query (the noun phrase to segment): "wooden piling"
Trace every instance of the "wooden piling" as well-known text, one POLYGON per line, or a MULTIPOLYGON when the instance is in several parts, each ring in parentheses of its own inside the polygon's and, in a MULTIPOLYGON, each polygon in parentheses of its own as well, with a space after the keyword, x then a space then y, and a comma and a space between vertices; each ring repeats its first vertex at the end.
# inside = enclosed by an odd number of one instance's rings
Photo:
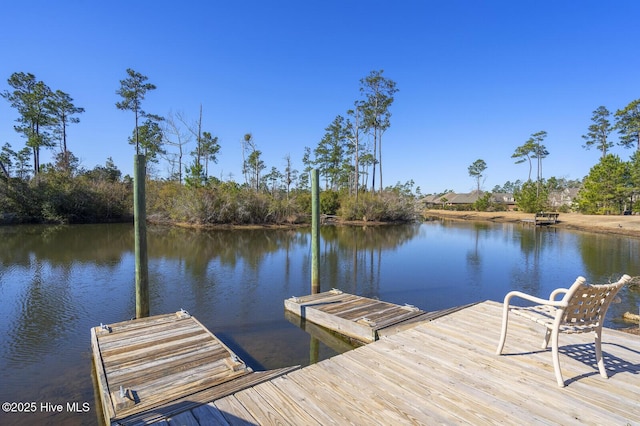
POLYGON ((320 212, 319 189, 319 173, 318 169, 313 169, 311 172, 312 196, 312 248, 311 287, 311 294, 316 294, 320 292, 320 286, 319 265, 320 261, 319 257, 320 247, 319 235, 320 229, 320 212))
POLYGON ((136 305, 136 318, 141 318, 148 317, 150 311, 149 304, 148 264, 146 230, 146 202, 145 191, 146 169, 146 159, 144 155, 136 155, 134 159, 134 219, 135 241, 135 283, 136 305))

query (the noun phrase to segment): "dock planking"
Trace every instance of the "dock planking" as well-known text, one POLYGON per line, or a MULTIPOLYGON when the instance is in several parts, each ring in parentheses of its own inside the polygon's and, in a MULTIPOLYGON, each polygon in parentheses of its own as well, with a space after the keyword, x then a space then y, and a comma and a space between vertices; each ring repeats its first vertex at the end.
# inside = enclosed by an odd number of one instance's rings
MULTIPOLYGON (((431 320, 471 305, 466 305, 438 311, 428 312, 419 309, 411 305, 400 305, 346 293, 336 289, 326 292, 298 297, 289 298, 284 301, 286 315, 291 323, 295 323, 294 319, 289 315, 293 314, 304 320, 317 324, 333 333, 337 333, 351 339, 355 340, 354 344, 364 344, 372 342, 383 336, 391 335, 416 325, 421 322, 431 320)), ((331 340, 320 338, 325 342, 331 340)), ((321 335, 326 333, 316 332, 321 335)))
POLYGON ((640 339, 634 335, 608 329, 603 332, 603 349, 610 379, 603 379, 597 372, 593 342, 581 335, 563 335, 561 345, 562 367, 569 386, 560 389, 555 382, 550 350, 536 349, 544 331, 522 318, 515 318, 507 343, 506 356, 494 355, 499 336, 502 304, 489 301, 458 309, 356 349, 287 374, 233 395, 211 402, 211 406, 220 409, 230 425, 238 415, 251 424, 507 424, 640 424, 640 388, 637 383, 640 372, 640 339))
POLYGON ((546 225, 553 225, 559 222, 558 221, 559 213, 553 212, 539 212, 534 214, 534 219, 522 219, 521 221, 524 223, 529 223, 537 226, 546 225))
POLYGON ((222 342, 193 317, 184 311, 95 327, 91 329, 91 342, 97 381, 97 386, 103 410, 103 417, 106 424, 140 424, 151 423, 200 405, 208 401, 225 396, 293 369, 289 368, 264 372, 254 372, 222 342))
POLYGON ((362 342, 367 343, 377 340, 381 333, 387 332, 403 323, 418 321, 428 313, 410 305, 400 305, 350 294, 335 289, 330 291, 316 294, 286 299, 284 303, 286 310, 305 319, 333 331, 362 342))
POLYGON ((487 301, 456 309, 442 311, 430 321, 422 321, 409 328, 329 359, 292 371, 263 372, 262 380, 252 380, 253 372, 210 388, 208 394, 186 395, 161 408, 124 419, 123 424, 207 425, 330 424, 514 424, 640 424, 640 387, 638 383, 640 372, 640 337, 607 328, 603 333, 603 351, 609 379, 601 378, 596 367, 593 342, 589 337, 577 334, 561 336, 560 352, 562 369, 568 385, 564 388, 556 386, 550 351, 537 348, 544 330, 523 318, 513 316, 503 356, 494 355, 500 331, 502 304, 487 301))

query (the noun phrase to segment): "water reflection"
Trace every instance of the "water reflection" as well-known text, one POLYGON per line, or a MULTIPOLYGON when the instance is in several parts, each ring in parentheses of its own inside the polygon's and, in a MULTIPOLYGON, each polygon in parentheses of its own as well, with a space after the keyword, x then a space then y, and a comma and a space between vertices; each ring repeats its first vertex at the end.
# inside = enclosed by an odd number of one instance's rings
POLYGON ((636 267, 640 259, 638 240, 627 237, 623 237, 611 238, 610 236, 602 234, 580 234, 578 238, 578 244, 582 258, 587 269, 586 273, 590 276, 596 276, 607 277, 614 271, 624 271, 636 267), (603 257, 603 253, 610 253, 611 255, 603 257))
MULTIPOLYGON (((372 227, 321 227, 321 290, 335 289, 400 304, 409 303, 428 311, 489 299, 500 300, 509 290, 519 290, 545 297, 556 287, 570 285, 579 274, 595 282, 614 280, 622 273, 640 276, 640 239, 510 224, 435 221, 419 225, 372 227)), ((130 318, 135 315, 133 241, 133 226, 129 224, 106 225, 0 227, 0 346, 0 400, 63 403, 71 399, 93 401, 90 367, 89 328, 100 323, 110 323, 130 318)), ((308 364, 351 348, 344 342, 328 340, 316 329, 311 335, 284 315, 283 299, 310 292, 310 229, 276 230, 194 230, 170 227, 149 227, 148 235, 151 314, 159 314, 186 308, 255 369, 308 364)), ((619 326, 611 320, 626 311, 636 312, 640 298, 639 289, 625 288, 621 294, 622 303, 612 306, 607 326, 619 326)), ((33 423, 35 418, 5 420, 0 412, 0 423, 33 423)), ((71 418, 55 417, 60 424, 71 418)), ((86 422, 94 423, 93 412, 86 422)))

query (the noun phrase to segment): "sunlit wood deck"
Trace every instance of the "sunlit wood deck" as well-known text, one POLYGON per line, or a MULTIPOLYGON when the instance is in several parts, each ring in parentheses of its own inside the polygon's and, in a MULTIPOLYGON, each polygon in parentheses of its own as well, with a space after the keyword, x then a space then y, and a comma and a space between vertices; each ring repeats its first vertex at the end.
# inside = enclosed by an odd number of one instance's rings
POLYGON ((596 365, 593 343, 587 335, 561 335, 561 364, 567 386, 561 389, 556 385, 550 351, 539 349, 544 330, 517 315, 512 318, 503 356, 496 356, 495 351, 500 331, 501 303, 483 302, 387 337, 332 358, 219 398, 212 398, 209 403, 192 407, 165 419, 168 424, 382 424, 560 424, 565 425, 640 424, 640 337, 606 328, 603 334, 603 348, 609 379, 600 378, 596 365))
POLYGON ((550 351, 538 350, 544 332, 526 320, 513 318, 503 357, 495 355, 501 319, 501 303, 484 302, 433 320, 330 359, 290 373, 203 406, 197 410, 220 414, 231 425, 240 418, 251 424, 426 424, 576 424, 640 424, 640 337, 609 329, 604 331, 603 348, 610 379, 600 378, 595 364, 594 348, 585 335, 561 335, 561 363, 568 387, 560 388, 556 386, 550 351))
POLYGON ((378 339, 381 335, 393 333, 426 319, 427 312, 410 305, 403 306, 383 301, 345 293, 339 290, 332 290, 327 292, 290 298, 284 301, 285 310, 333 331, 365 343, 373 342, 378 339))
POLYGON ((264 372, 254 372, 227 347, 194 318, 184 311, 173 314, 161 315, 91 328, 91 341, 98 393, 105 423, 119 425, 149 423, 177 414, 211 400, 224 396, 291 370, 291 368, 264 372))

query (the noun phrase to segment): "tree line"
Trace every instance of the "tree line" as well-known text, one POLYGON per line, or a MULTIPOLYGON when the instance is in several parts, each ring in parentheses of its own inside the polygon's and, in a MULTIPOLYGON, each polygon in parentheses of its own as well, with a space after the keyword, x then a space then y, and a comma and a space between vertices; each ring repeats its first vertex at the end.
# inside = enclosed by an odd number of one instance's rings
MULTIPOLYGON (((231 175, 226 182, 213 176, 211 166, 218 162, 220 139, 204 127, 202 105, 196 120, 191 120, 183 114, 170 112, 166 117, 146 112, 143 106, 146 96, 157 88, 145 76, 128 68, 115 93, 121 98, 114 107, 133 113, 133 129, 128 141, 138 154, 144 154, 152 174, 152 216, 165 220, 204 223, 252 223, 294 221, 306 215, 309 208, 309 170, 318 168, 323 182, 322 209, 327 214, 339 213, 348 219, 401 220, 412 217, 407 200, 420 193, 420 188, 413 190, 413 182, 383 187, 383 136, 390 126, 391 109, 397 89, 394 81, 384 76, 384 70, 373 71, 360 80, 360 96, 344 114, 336 115, 315 147, 305 147, 302 159, 303 171, 296 170, 289 154, 284 157, 284 168, 267 167, 253 134, 247 132, 241 139, 242 163, 242 181, 236 183, 231 175), (168 176, 162 180, 153 171, 162 163, 167 167, 168 176)), ((130 178, 122 174, 110 158, 105 165, 89 170, 82 168, 68 145, 68 126, 79 123, 84 108, 76 106, 72 97, 61 90, 53 90, 30 73, 15 72, 7 81, 11 89, 0 94, 19 115, 13 128, 24 140, 24 148, 15 150, 8 142, 0 149, 1 213, 51 221, 87 221, 116 220, 130 216, 130 178), (41 149, 55 149, 54 163, 40 164, 41 149)), ((640 149, 640 99, 613 113, 602 105, 594 111, 586 134, 582 136, 585 149, 596 148, 601 152, 600 161, 581 182, 543 177, 543 160, 550 154, 544 144, 547 132, 543 130, 534 133, 521 145, 517 146, 511 157, 518 164, 528 164, 527 182, 506 182, 503 187, 496 186, 492 192, 514 192, 521 210, 533 211, 547 209, 548 192, 579 186, 580 192, 574 208, 585 213, 608 213, 632 209, 639 190, 637 157, 640 149), (615 145, 610 134, 618 131, 618 145, 636 150, 629 163, 608 152, 615 145)), ((478 190, 488 164, 479 158, 467 169, 478 190)), ((475 207, 489 208, 485 199, 475 207)))
MULTIPOLYGON (((345 219, 408 220, 414 216, 411 204, 413 183, 382 188, 382 138, 390 123, 390 108, 396 88, 395 82, 383 76, 383 71, 374 71, 360 81, 362 99, 356 101, 346 120, 339 115, 327 128, 326 133, 313 151, 307 147, 302 159, 305 169, 301 172, 294 168, 290 155, 286 154, 284 170, 273 166, 268 170, 252 133, 245 134, 241 141, 243 182, 235 182, 232 176, 226 181, 213 177, 210 166, 217 163, 221 141, 209 130, 203 128, 202 105, 197 120, 191 120, 182 114, 170 112, 166 117, 147 112, 144 107, 145 97, 157 88, 148 77, 128 68, 115 93, 120 97, 115 107, 133 114, 133 129, 128 141, 138 154, 144 154, 151 177, 147 181, 149 217, 161 220, 201 223, 264 223, 302 220, 310 210, 309 171, 318 167, 325 182, 325 190, 321 197, 321 209, 328 214, 340 213, 345 219), (168 176, 160 179, 155 172, 161 163, 167 166, 168 176), (367 183, 370 172, 372 176, 370 191, 367 183), (380 188, 375 195, 376 182, 380 188)), ((15 73, 7 80, 11 89, 1 94, 17 112, 15 131, 25 139, 25 147, 17 151, 7 142, 0 152, 0 202, 0 214, 36 221, 77 222, 116 220, 130 217, 131 178, 122 174, 110 158, 104 166, 97 166, 90 170, 84 169, 67 145, 67 125, 78 123, 84 108, 75 106, 71 97, 60 90, 54 91, 30 73, 15 73), (40 164, 40 150, 60 148, 52 164, 40 164)))
MULTIPOLYGON (((543 143, 548 133, 543 130, 534 133, 521 145, 517 146, 512 156, 516 164, 524 163, 528 165, 528 177, 526 181, 506 182, 502 187, 497 185, 492 192, 505 192, 514 194, 518 208, 527 212, 533 212, 549 209, 549 196, 551 192, 572 188, 580 188, 577 197, 574 201, 573 209, 588 214, 618 214, 624 212, 640 211, 635 205, 640 191, 640 99, 633 101, 613 114, 604 106, 599 106, 593 113, 591 119, 592 123, 583 137, 585 149, 596 148, 601 152, 599 162, 590 169, 589 174, 580 181, 574 181, 552 177, 548 179, 543 178, 542 161, 550 154, 543 143), (617 145, 630 149, 635 149, 628 162, 621 161, 620 157, 609 152, 615 143, 610 136, 616 131, 619 135, 617 145), (535 164, 535 180, 531 179, 535 164)), ((485 160, 478 159, 468 167, 468 175, 474 179, 479 193, 481 180, 487 167, 485 160)), ((488 194, 476 202, 474 207, 484 209, 489 207, 488 194)))

